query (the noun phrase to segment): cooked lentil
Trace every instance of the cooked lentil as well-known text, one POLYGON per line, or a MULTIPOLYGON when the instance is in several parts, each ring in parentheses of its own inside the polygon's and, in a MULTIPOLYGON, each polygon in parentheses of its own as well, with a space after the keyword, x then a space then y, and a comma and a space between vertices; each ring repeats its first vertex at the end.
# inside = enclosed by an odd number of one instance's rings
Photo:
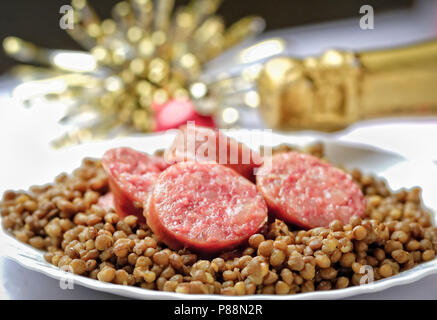
MULTIPOLYGON (((249 238, 247 247, 223 253, 218 257, 205 259, 187 250, 171 250, 158 240, 146 224, 139 224, 137 217, 129 216, 122 219, 112 210, 107 212, 96 205, 99 197, 108 191, 107 178, 99 160, 85 159, 80 167, 70 175, 60 174, 53 184, 31 187, 29 192, 9 191, 4 193, 0 206, 3 228, 23 242, 45 251, 44 256, 47 261, 65 270, 101 281, 171 292, 233 295, 256 294, 292 294, 317 290, 341 289, 360 284, 362 266, 369 265, 374 268, 375 280, 393 276, 420 263, 434 259, 437 248, 437 228, 433 227, 430 214, 420 206, 420 188, 390 192, 383 181, 354 169, 350 173, 365 195, 367 206, 365 219, 353 217, 346 226, 336 219, 326 228, 316 228, 309 230, 292 229, 280 220, 271 221, 258 233, 249 238)), ((321 157, 324 151, 319 144, 303 151, 321 157)), ((275 152, 290 150, 283 146, 275 152)))

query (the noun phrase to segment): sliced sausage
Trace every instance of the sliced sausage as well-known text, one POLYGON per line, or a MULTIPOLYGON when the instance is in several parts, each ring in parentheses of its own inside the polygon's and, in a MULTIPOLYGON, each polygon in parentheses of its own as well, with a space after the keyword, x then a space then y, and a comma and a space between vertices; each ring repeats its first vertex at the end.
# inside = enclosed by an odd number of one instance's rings
POLYGON ((243 243, 263 226, 267 219, 267 207, 260 193, 258 193, 254 184, 229 168, 210 162, 180 162, 166 169, 159 177, 155 185, 149 204, 147 216, 147 222, 155 234, 172 249, 186 248, 205 253, 212 253, 233 248, 243 243))
POLYGON ((144 223, 143 210, 143 203, 148 201, 149 195, 158 176, 165 167, 164 162, 161 158, 156 157, 145 154, 132 149, 123 147, 112 149, 106 152, 102 159, 102 164, 108 175, 109 186, 114 198, 114 205, 118 214, 123 217, 129 215, 137 215, 144 223))
POLYGON ((226 166, 234 170, 251 181, 255 181, 254 173, 254 169, 258 167, 262 164, 262 157, 255 151, 214 129, 198 126, 192 126, 188 125, 181 127, 172 145, 165 151, 165 161, 171 163, 185 161, 209 162, 213 161, 226 166))
POLYGON ((114 204, 114 197, 112 192, 109 192, 104 195, 99 197, 97 204, 100 207, 108 211, 111 209, 115 209, 114 204))
POLYGON ((258 190, 262 193, 270 209, 280 218, 287 222, 295 224, 305 228, 321 227, 327 227, 331 221, 337 219, 347 224, 353 215, 363 216, 365 212, 365 201, 360 187, 343 171, 313 156, 294 152, 278 153, 272 157, 271 162, 267 161, 259 170, 256 177, 258 190))

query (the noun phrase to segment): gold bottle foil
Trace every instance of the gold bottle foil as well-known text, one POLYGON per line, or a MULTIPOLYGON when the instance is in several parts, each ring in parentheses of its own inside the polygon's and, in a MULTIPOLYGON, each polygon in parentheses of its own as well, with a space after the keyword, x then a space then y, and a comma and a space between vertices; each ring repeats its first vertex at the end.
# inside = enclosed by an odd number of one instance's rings
POLYGON ((331 131, 341 129, 358 120, 381 117, 405 115, 437 115, 437 40, 399 48, 358 53, 330 50, 317 57, 310 57, 303 59, 296 59, 288 57, 273 58, 266 63, 257 80, 260 99, 260 112, 267 125, 273 128, 283 130, 308 129, 331 131))

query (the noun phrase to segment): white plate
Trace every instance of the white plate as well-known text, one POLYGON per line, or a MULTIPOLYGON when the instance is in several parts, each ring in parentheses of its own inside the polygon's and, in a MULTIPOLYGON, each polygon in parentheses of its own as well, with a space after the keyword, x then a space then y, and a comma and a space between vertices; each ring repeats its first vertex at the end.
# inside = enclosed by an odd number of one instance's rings
MULTIPOLYGON (((328 159, 335 164, 342 165, 348 168, 357 168, 364 172, 374 174, 385 179, 390 187, 395 190, 404 187, 420 186, 423 190, 422 197, 425 205, 433 212, 437 212, 437 199, 434 195, 437 188, 437 167, 431 162, 412 162, 398 155, 377 149, 338 141, 323 137, 315 138, 311 136, 296 136, 257 131, 229 131, 229 134, 253 147, 263 144, 272 146, 284 143, 302 146, 322 140, 325 146, 325 152, 328 159)), ((420 265, 412 269, 392 277, 369 284, 339 290, 323 291, 283 296, 277 295, 260 295, 236 297, 217 295, 187 295, 149 290, 133 287, 105 283, 85 277, 65 273, 44 260, 42 252, 20 242, 1 230, 0 235, 0 253, 29 269, 45 274, 53 278, 68 281, 96 290, 133 298, 148 299, 280 299, 288 300, 303 299, 333 299, 379 291, 398 285, 411 283, 433 273, 437 273, 437 259, 420 265)), ((37 179, 19 174, 20 168, 5 168, 1 170, 17 171, 18 180, 10 181, 4 181, 0 189, 0 194, 5 191, 3 186, 8 184, 13 189, 18 185, 23 189, 27 189, 30 185, 50 182, 57 175, 61 172, 70 172, 79 165, 84 157, 100 157, 107 149, 118 146, 129 146, 150 153, 163 148, 170 144, 174 135, 170 133, 158 135, 148 135, 86 144, 50 153, 50 157, 44 156, 44 163, 39 162, 37 154, 34 159, 29 159, 29 164, 38 172, 37 179), (45 181, 40 181, 43 176, 45 181)), ((433 214, 433 222, 436 223, 436 218, 433 214)))

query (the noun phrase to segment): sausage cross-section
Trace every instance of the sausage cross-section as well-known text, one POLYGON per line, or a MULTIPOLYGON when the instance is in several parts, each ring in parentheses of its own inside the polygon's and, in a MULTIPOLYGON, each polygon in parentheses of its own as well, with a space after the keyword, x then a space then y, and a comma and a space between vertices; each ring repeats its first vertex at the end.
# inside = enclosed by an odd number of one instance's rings
POLYGON ((280 218, 287 222, 295 224, 305 228, 327 227, 331 221, 338 219, 347 224, 352 216, 363 216, 365 212, 365 201, 360 188, 347 173, 313 156, 294 152, 278 153, 272 157, 271 162, 266 162, 259 170, 257 176, 257 187, 264 197, 270 209, 280 218))
POLYGON ((129 148, 123 147, 109 150, 105 153, 102 159, 102 164, 108 175, 108 180, 111 191, 113 195, 115 209, 120 216, 135 215, 139 217, 141 222, 145 222, 143 215, 143 205, 148 201, 150 193, 154 184, 165 165, 163 159, 145 154, 129 148))
POLYGON ((148 225, 159 238, 170 247, 176 249, 185 247, 199 252, 210 253, 231 249, 243 243, 261 228, 267 220, 267 207, 261 195, 256 189, 255 185, 231 169, 212 162, 189 162, 179 162, 161 173, 155 185, 149 204, 149 209, 145 210, 148 225))
POLYGON ((100 207, 106 210, 107 211, 114 208, 114 197, 112 192, 109 192, 104 195, 99 197, 97 204, 100 207))
POLYGON ((186 161, 207 162, 213 161, 228 167, 234 170, 251 181, 255 181, 254 173, 254 169, 258 167, 262 164, 262 157, 254 150, 252 150, 245 145, 223 134, 219 130, 198 126, 193 126, 187 125, 179 128, 179 131, 174 140, 172 145, 165 151, 165 160, 170 163, 186 161))

